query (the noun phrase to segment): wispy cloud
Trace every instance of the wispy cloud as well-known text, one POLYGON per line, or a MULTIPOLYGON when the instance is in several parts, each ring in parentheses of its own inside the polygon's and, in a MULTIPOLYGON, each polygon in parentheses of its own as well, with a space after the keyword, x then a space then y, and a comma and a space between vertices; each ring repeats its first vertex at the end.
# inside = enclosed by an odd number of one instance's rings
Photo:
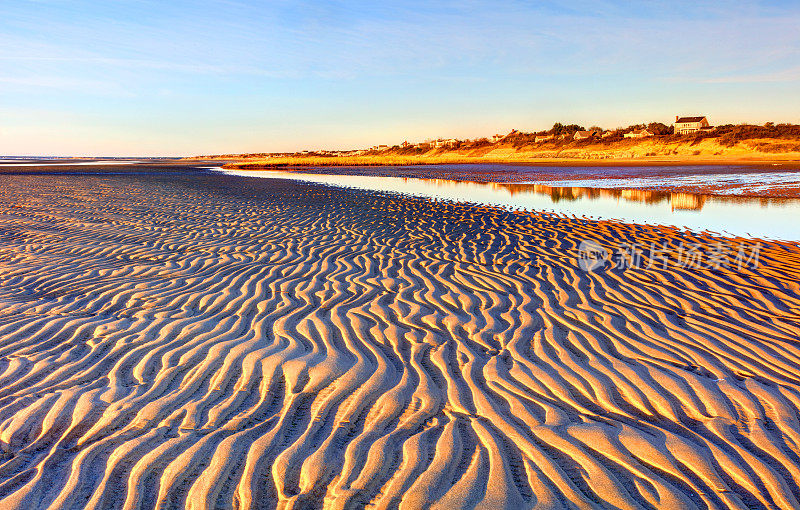
POLYGON ((179 1, 164 6, 149 2, 116 10, 113 3, 88 10, 75 1, 75 13, 55 2, 52 14, 5 17, 23 20, 10 24, 16 31, 0 28, 0 59, 9 63, 76 64, 90 68, 108 67, 204 75, 236 75, 293 79, 309 77, 354 79, 364 76, 420 74, 438 70, 478 72, 538 72, 550 74, 652 72, 669 74, 670 70, 722 68, 734 60, 744 67, 800 48, 798 9, 775 12, 745 1, 725 4, 703 1, 647 2, 633 6, 613 1, 579 1, 566 5, 560 2, 451 2, 432 4, 417 2, 368 4, 363 2, 211 2, 199 7, 179 1))
POLYGON ((772 72, 748 74, 740 74, 728 76, 724 76, 700 78, 698 81, 703 83, 714 84, 757 83, 772 83, 795 82, 800 81, 800 67, 796 67, 772 72))
POLYGON ((124 97, 131 98, 137 96, 132 91, 113 81, 85 79, 79 77, 35 75, 37 76, 0 76, 0 90, 7 94, 23 91, 29 94, 34 89, 47 89, 89 95, 109 97, 124 97))
POLYGON ((351 141, 372 135, 380 125, 458 127, 471 119, 493 125, 543 122, 566 112, 621 120, 634 96, 641 106, 636 112, 672 109, 691 100, 723 104, 722 90, 748 90, 760 108, 800 115, 798 102, 763 92, 773 84, 800 80, 800 4, 787 0, 687 0, 624 2, 620 0, 528 1, 522 0, 368 1, 340 0, 244 0, 99 2, 90 0, 2 0, 0 10, 0 106, 51 107, 93 113, 82 119, 102 118, 104 130, 124 129, 133 124, 161 131, 157 139, 185 136, 204 122, 234 130, 230 138, 288 139, 285 133, 332 132, 351 141), (165 117, 174 121, 172 130, 164 126, 165 117))

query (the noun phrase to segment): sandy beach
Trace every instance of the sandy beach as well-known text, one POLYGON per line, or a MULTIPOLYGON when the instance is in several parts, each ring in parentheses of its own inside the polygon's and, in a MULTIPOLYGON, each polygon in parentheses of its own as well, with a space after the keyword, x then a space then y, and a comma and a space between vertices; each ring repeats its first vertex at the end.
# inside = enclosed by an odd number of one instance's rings
POLYGON ((280 180, 178 173, 171 175, 0 175, 0 508, 41 509, 230 508, 636 508, 800 508, 800 246, 795 243, 704 235, 675 229, 435 201, 280 180), (587 244, 614 256, 588 272, 582 264, 587 244), (700 266, 681 258, 689 247, 707 256, 700 266), (645 247, 640 261, 625 260, 623 247, 645 247))

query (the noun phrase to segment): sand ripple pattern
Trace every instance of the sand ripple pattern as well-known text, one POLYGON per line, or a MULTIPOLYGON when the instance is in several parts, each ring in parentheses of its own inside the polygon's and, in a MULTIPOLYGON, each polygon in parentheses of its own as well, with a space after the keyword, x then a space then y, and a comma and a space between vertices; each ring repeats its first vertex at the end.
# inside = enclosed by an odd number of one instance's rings
POLYGON ((639 227, 386 196, 277 181, 217 176, 170 177, 0 176, 0 509, 269 508, 800 508, 800 326, 799 247, 775 242, 762 248, 759 270, 607 269, 588 274, 578 269, 576 247, 585 238, 611 247, 619 241, 711 242, 715 239, 653 227, 639 227))

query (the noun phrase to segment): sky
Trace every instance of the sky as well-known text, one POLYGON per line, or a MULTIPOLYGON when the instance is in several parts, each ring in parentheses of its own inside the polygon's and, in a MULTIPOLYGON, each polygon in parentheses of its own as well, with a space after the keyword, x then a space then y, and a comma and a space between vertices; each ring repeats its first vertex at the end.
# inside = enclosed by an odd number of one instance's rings
POLYGON ((0 155, 162 156, 357 148, 442 137, 473 138, 516 130, 531 131, 549 128, 555 121, 610 128, 651 121, 670 122, 678 115, 708 115, 712 124, 770 121, 800 123, 800 2, 675 0, 535 2, 501 1, 250 1, 0 0, 0 155))

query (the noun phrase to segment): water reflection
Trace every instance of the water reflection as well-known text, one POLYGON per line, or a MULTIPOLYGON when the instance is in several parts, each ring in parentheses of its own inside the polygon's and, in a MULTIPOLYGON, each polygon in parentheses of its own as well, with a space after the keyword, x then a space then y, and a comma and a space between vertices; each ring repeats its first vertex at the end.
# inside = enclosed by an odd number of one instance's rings
POLYGON ((510 195, 514 196, 519 194, 534 193, 550 196, 553 203, 557 203, 561 201, 575 201, 588 199, 612 198, 617 200, 621 199, 649 204, 669 203, 673 210, 677 209, 686 210, 700 210, 705 202, 707 195, 680 192, 676 193, 657 191, 633 189, 609 189, 571 186, 566 187, 537 184, 490 183, 486 185, 495 189, 506 189, 510 195))
MULTIPOLYGON (((573 186, 555 186, 539 184, 517 183, 469 183, 479 186, 487 186, 495 190, 505 190, 512 196, 523 194, 534 193, 549 196, 554 204, 563 201, 576 201, 588 199, 621 199, 648 204, 659 204, 666 203, 670 205, 672 210, 690 210, 701 211, 706 201, 713 201, 725 203, 761 207, 781 204, 785 205, 800 204, 800 199, 777 197, 755 197, 728 195, 721 195, 685 192, 669 192, 654 190, 630 189, 619 188, 613 189, 573 186)), ((440 187, 445 182, 454 182, 435 179, 418 179, 429 181, 440 187)))
POLYGON ((287 179, 383 192, 399 193, 435 199, 491 205, 513 209, 548 211, 565 215, 618 220, 627 222, 678 226, 698 231, 710 231, 731 235, 800 241, 800 228, 797 221, 800 216, 800 200, 787 198, 765 198, 635 189, 610 189, 575 186, 556 186, 528 183, 484 183, 438 179, 352 175, 308 174, 299 172, 224 170, 228 174, 244 176, 287 179))

